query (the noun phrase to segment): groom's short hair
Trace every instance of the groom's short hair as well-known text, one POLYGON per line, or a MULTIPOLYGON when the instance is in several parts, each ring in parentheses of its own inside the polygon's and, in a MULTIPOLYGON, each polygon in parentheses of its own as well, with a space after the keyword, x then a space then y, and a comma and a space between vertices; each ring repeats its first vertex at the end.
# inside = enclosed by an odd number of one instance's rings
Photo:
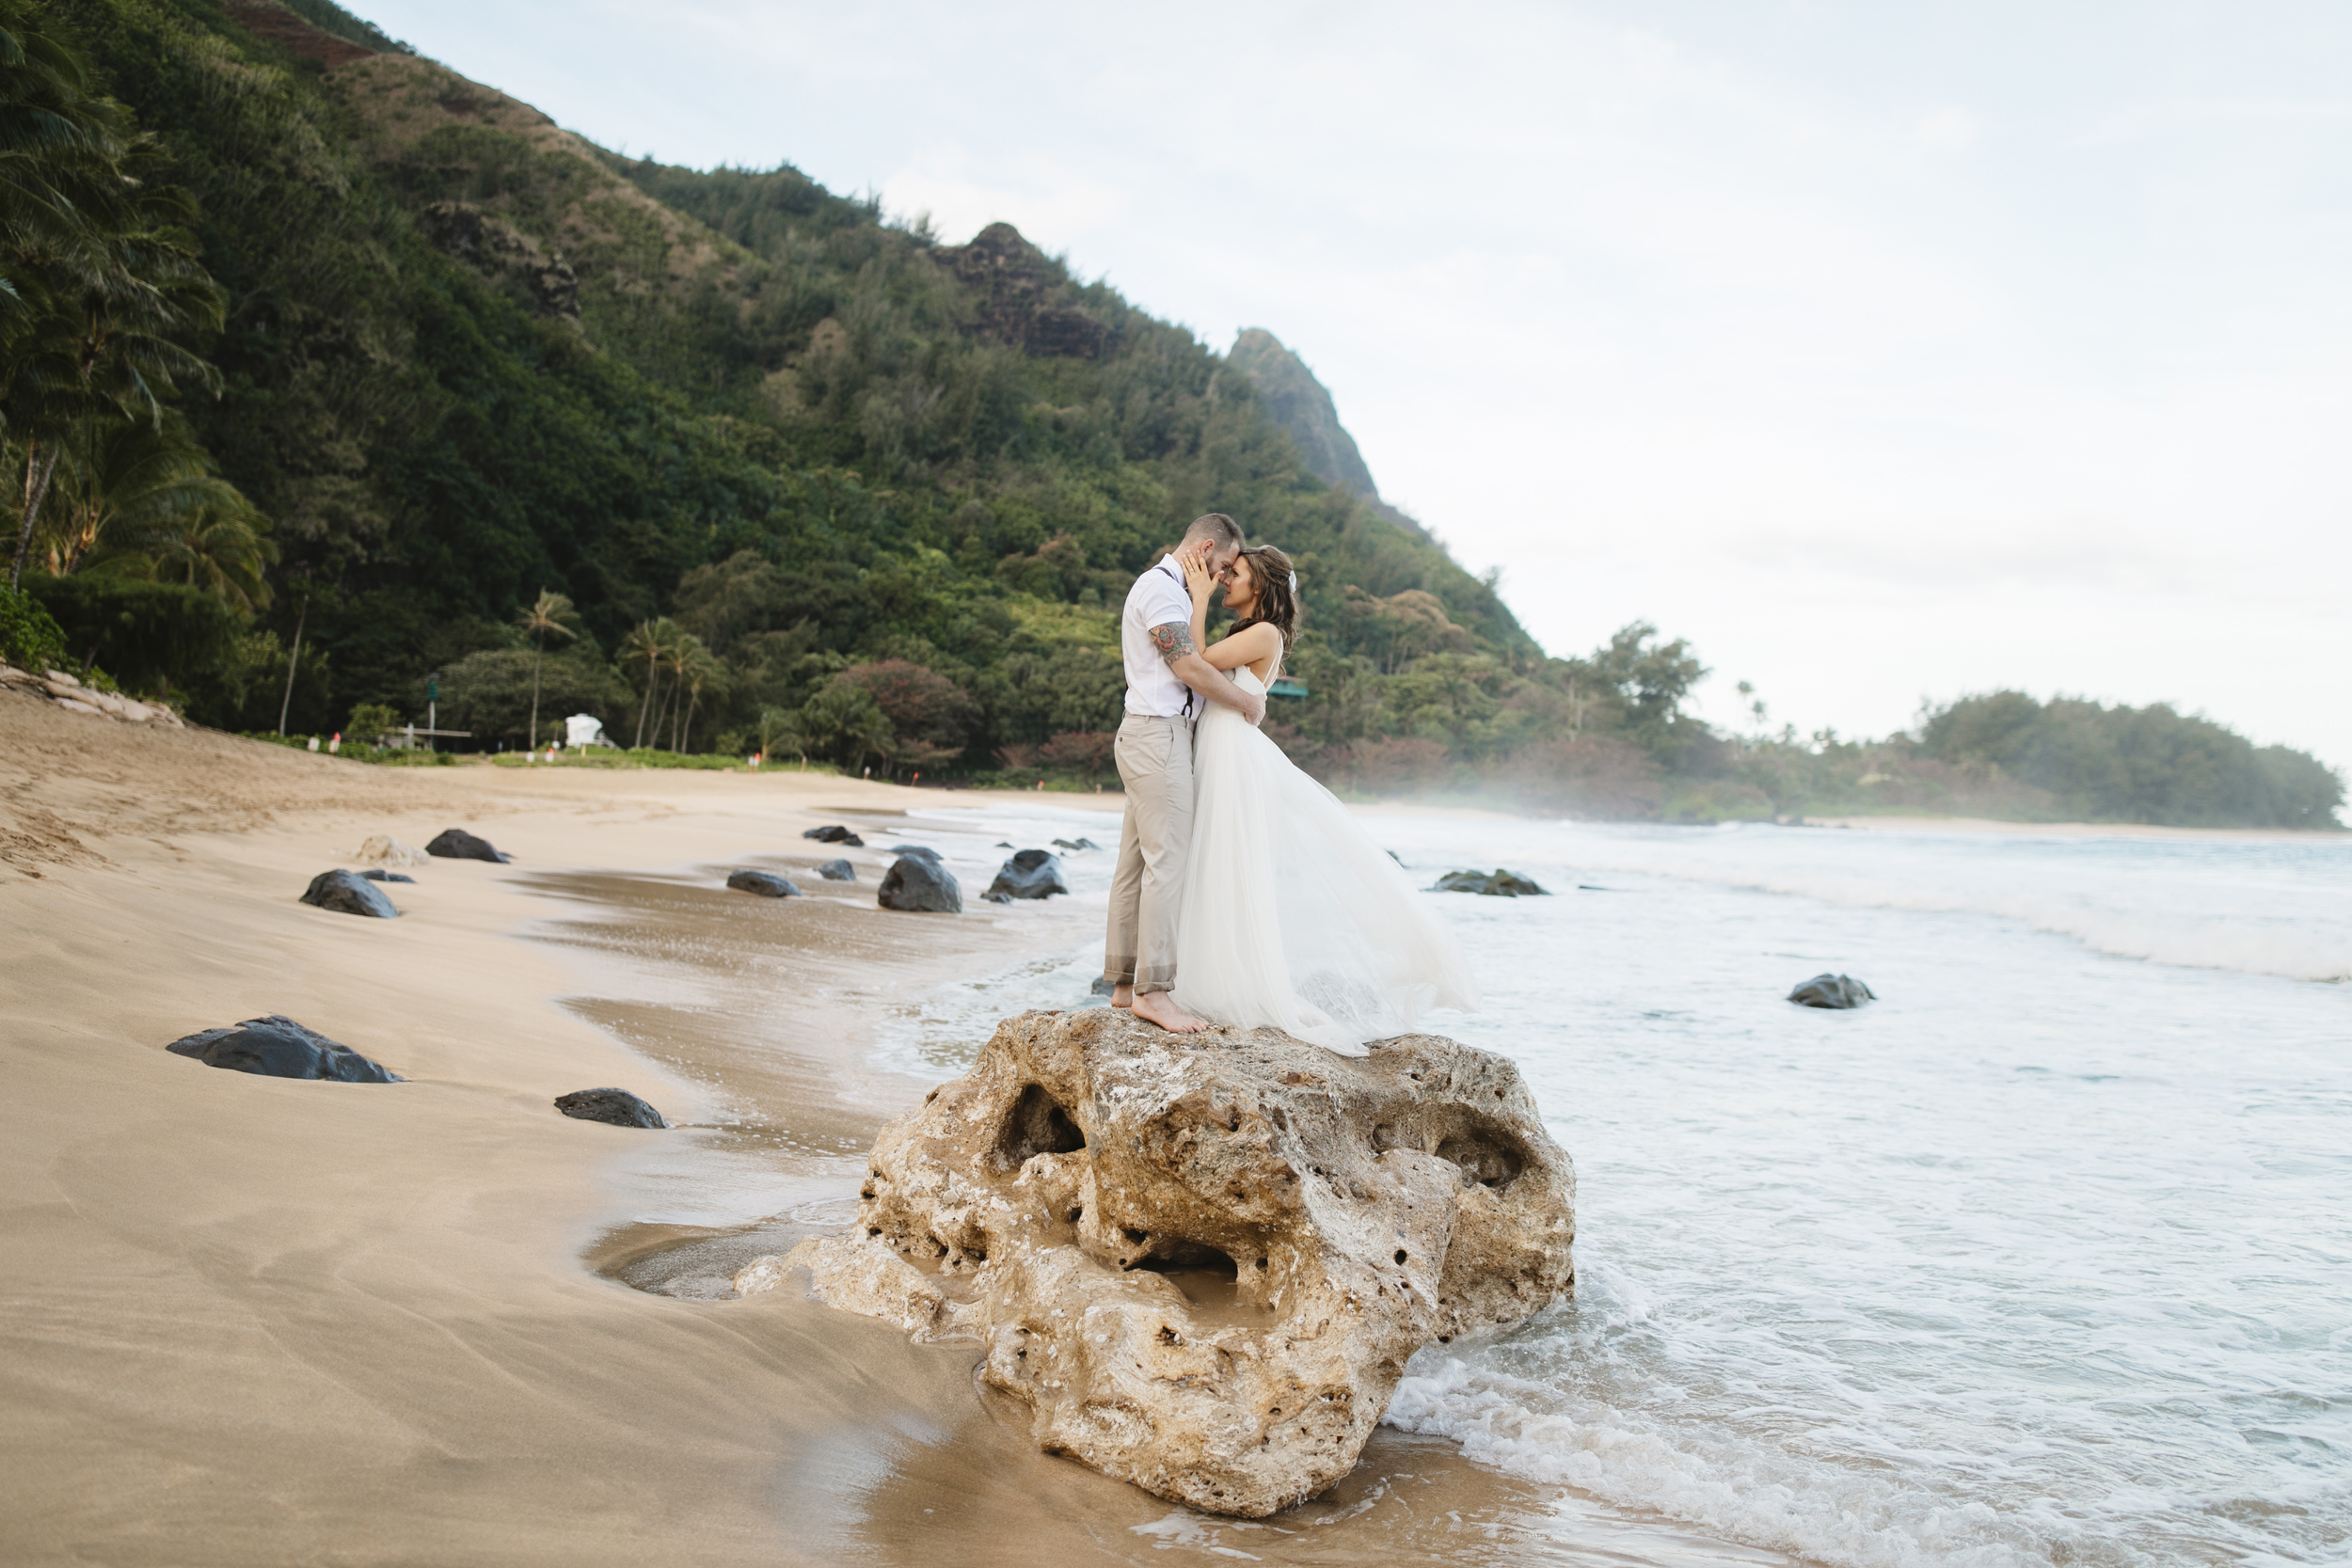
POLYGON ((1220 546, 1231 546, 1236 548, 1244 547, 1246 542, 1242 529, 1232 516, 1219 513, 1210 513, 1198 517, 1190 524, 1183 537, 1184 542, 1203 538, 1213 539, 1220 546))

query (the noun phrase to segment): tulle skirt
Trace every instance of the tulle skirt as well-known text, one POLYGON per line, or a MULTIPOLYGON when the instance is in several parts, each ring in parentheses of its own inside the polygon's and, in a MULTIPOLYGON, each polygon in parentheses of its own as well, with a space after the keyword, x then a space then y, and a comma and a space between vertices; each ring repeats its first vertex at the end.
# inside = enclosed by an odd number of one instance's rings
POLYGON ((1463 955, 1399 865, 1373 841, 1341 802, 1234 711, 1217 706, 1200 721, 1194 745, 1195 812, 1178 925, 1175 1001, 1207 1022, 1247 1027, 1272 1025, 1348 1056, 1367 1055, 1366 1042, 1410 1032, 1432 1007, 1476 1008, 1478 992, 1463 955))

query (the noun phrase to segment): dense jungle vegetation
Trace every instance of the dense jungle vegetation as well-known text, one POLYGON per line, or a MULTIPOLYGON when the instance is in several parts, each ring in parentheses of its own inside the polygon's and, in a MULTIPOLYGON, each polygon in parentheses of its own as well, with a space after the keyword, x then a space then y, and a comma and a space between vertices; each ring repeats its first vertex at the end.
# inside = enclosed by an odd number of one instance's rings
POLYGON ((13 590, 0 607, 8 657, 72 662, 232 730, 372 734, 437 712, 473 749, 528 746, 571 712, 597 714, 616 739, 688 752, 765 752, 933 778, 1105 778, 1120 689, 1115 615, 1127 583, 1200 511, 1224 510, 1299 560, 1310 623, 1291 667, 1311 694, 1279 705, 1268 726, 1301 763, 1343 789, 1445 790, 1591 815, 1701 819, 1876 807, 2323 826, 2342 784, 2302 753, 2256 750, 2205 721, 2001 695, 1955 704, 1909 736, 1872 746, 1719 734, 1685 710, 1703 668, 1690 647, 1637 622, 1585 657, 1548 657, 1495 594, 1413 526, 1310 470, 1247 369, 1063 266, 1003 224, 957 247, 784 168, 697 171, 616 157, 400 45, 327 0, 0 0, 0 427, 13 590))

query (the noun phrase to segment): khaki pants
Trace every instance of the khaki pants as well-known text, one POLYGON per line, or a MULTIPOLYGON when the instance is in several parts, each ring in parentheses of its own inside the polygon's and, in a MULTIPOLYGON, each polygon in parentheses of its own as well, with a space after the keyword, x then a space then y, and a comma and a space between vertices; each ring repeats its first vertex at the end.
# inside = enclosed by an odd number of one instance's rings
POLYGON ((1140 993, 1169 990, 1175 980, 1175 938, 1194 811, 1193 720, 1127 714, 1118 733, 1114 754, 1125 792, 1125 808, 1118 861, 1111 888, 1106 936, 1104 977, 1114 985, 1131 984, 1140 993))

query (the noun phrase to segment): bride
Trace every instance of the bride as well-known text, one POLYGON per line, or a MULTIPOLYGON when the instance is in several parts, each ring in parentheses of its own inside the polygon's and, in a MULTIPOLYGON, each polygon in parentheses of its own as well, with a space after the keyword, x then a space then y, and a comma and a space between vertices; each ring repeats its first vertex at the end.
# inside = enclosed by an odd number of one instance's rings
MULTIPOLYGON (((1195 809, 1177 929, 1176 1003, 1198 1018, 1242 1027, 1271 1025, 1345 1055, 1366 1056, 1368 1041, 1409 1032, 1430 1007, 1476 1008, 1476 990, 1464 958, 1392 858, 1377 847, 1336 798, 1297 768, 1238 711, 1219 705, 1199 721, 1194 748, 1195 809)), ((1210 645, 1205 637, 1206 608, 1216 582, 1200 547, 1179 553, 1192 602, 1192 640, 1208 662, 1256 693, 1269 689, 1295 633, 1299 614, 1293 564, 1279 548, 1243 550, 1225 582, 1225 602, 1241 619, 1224 640, 1210 645)))

